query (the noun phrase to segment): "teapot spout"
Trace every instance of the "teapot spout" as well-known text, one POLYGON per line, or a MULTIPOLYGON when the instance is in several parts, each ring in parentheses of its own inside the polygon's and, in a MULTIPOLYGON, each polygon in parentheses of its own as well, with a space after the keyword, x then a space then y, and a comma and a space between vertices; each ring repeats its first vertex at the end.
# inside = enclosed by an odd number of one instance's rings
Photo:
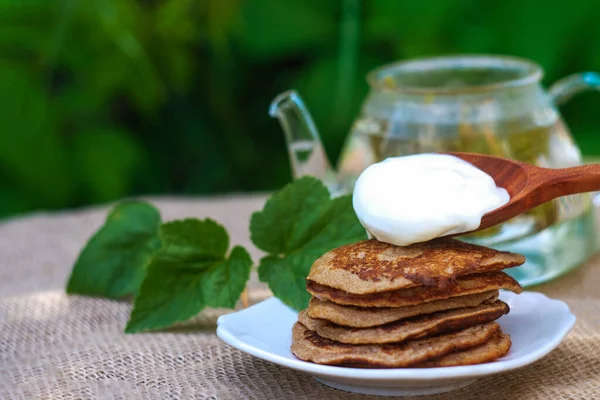
POLYGON ((333 195, 341 194, 341 186, 329 161, 314 122, 303 101, 296 91, 292 90, 279 94, 272 102, 269 109, 269 116, 278 118, 284 133, 290 159, 291 168, 294 179, 307 175, 311 175, 323 181, 333 195))

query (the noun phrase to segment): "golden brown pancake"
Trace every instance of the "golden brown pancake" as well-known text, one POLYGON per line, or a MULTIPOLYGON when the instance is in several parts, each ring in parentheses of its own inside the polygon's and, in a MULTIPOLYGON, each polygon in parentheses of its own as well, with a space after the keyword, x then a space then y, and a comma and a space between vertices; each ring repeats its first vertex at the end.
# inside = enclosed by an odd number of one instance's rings
POLYGON ((363 328, 382 325, 399 320, 436 312, 466 307, 474 307, 485 302, 494 302, 498 296, 498 291, 491 291, 486 292, 440 300, 431 301, 426 303, 402 307, 365 307, 347 306, 339 305, 330 301, 323 300, 313 297, 310 301, 307 311, 309 317, 316 319, 326 320, 335 324, 350 327, 363 328))
POLYGON ((499 333, 500 329, 498 324, 494 322, 467 328, 463 330, 425 339, 413 340, 401 344, 371 345, 354 345, 341 343, 320 337, 317 333, 308 329, 298 321, 293 327, 291 351, 300 359, 321 364, 373 368, 407 367, 423 363, 430 360, 442 357, 453 352, 465 350, 480 346, 499 333))
POLYGON ((361 295, 352 294, 325 286, 309 280, 307 282, 307 290, 314 296, 322 300, 328 300, 338 304, 365 307, 399 307, 418 304, 437 300, 501 289, 506 289, 518 293, 522 292, 521 286, 512 278, 501 271, 461 276, 450 282, 444 287, 438 287, 420 286, 391 291, 361 295))
POLYGON ((315 332, 321 337, 344 343, 355 344, 372 344, 399 343, 411 339, 421 338, 446 332, 459 330, 496 320, 509 311, 509 307, 501 301, 490 304, 482 304, 477 306, 441 312, 394 322, 381 326, 366 328, 351 328, 339 326, 326 321, 310 318, 305 309, 298 314, 298 321, 308 329, 315 332))
POLYGON ((477 347, 462 351, 449 354, 440 358, 432 360, 417 365, 414 367, 427 368, 481 364, 493 361, 505 355, 509 350, 511 346, 511 340, 509 335, 504 333, 499 333, 482 345, 477 347))
POLYGON ((373 240, 368 240, 339 247, 323 255, 312 265, 308 278, 312 282, 354 294, 369 294, 423 285, 444 287, 457 277, 482 272, 495 271, 520 265, 525 261, 523 256, 466 243, 450 238, 441 238, 426 242, 401 247, 373 240))

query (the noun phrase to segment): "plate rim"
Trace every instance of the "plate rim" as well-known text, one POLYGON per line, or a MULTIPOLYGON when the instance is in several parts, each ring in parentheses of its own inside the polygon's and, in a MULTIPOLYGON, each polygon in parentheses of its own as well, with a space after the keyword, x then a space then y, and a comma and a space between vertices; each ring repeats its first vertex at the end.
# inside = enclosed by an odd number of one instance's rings
POLYGON ((515 296, 538 297, 535 301, 546 301, 554 303, 566 312, 568 319, 565 324, 561 325, 549 342, 532 352, 512 360, 500 360, 491 363, 463 366, 427 368, 418 369, 412 368, 365 369, 316 364, 298 359, 291 359, 281 355, 261 349, 246 343, 233 334, 226 326, 229 319, 239 312, 243 312, 268 302, 279 303, 278 306, 289 307, 275 297, 264 300, 246 309, 219 317, 217 321, 217 336, 226 343, 239 350, 263 360, 299 371, 329 377, 380 380, 411 380, 416 381, 453 379, 481 377, 502 372, 506 372, 521 368, 539 360, 548 354, 558 346, 572 329, 576 321, 576 317, 564 301, 550 298, 542 293, 526 291, 518 295, 509 292, 501 291, 501 297, 515 296))

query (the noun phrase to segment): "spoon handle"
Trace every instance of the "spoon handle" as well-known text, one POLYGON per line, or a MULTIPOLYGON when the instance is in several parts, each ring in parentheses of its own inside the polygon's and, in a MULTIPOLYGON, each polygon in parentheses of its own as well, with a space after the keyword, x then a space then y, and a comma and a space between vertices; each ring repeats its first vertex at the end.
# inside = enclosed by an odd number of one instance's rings
POLYGON ((488 213, 483 216, 478 231, 504 222, 534 207, 559 197, 563 196, 600 190, 600 164, 561 169, 550 169, 524 164, 520 164, 526 171, 527 175, 525 179, 523 190, 517 189, 517 193, 508 204, 488 213))
POLYGON ((536 192, 546 201, 557 197, 574 194, 597 191, 600 191, 600 164, 593 164, 576 167, 561 169, 554 169, 536 168, 535 172, 529 175, 531 186, 537 188, 536 192))

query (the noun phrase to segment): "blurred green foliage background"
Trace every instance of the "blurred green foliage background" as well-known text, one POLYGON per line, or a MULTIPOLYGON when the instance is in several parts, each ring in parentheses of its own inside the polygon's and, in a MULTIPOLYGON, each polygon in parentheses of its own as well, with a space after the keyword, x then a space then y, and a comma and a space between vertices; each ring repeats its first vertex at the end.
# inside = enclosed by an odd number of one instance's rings
MULTIPOLYGON (((559 1, 389 0, 0 0, 0 217, 39 208, 62 208, 109 201, 129 195, 170 193, 193 194, 274 189, 291 179, 280 126, 266 115, 269 102, 278 92, 295 87, 304 97, 320 129, 330 157, 335 161, 345 136, 367 90, 364 74, 371 68, 394 60, 450 53, 493 53, 523 56, 537 61, 546 69, 545 85, 564 75, 581 70, 600 70, 600 6, 597 1, 581 0, 559 1)), ((600 95, 593 93, 580 96, 561 109, 585 154, 600 154, 600 95)))

